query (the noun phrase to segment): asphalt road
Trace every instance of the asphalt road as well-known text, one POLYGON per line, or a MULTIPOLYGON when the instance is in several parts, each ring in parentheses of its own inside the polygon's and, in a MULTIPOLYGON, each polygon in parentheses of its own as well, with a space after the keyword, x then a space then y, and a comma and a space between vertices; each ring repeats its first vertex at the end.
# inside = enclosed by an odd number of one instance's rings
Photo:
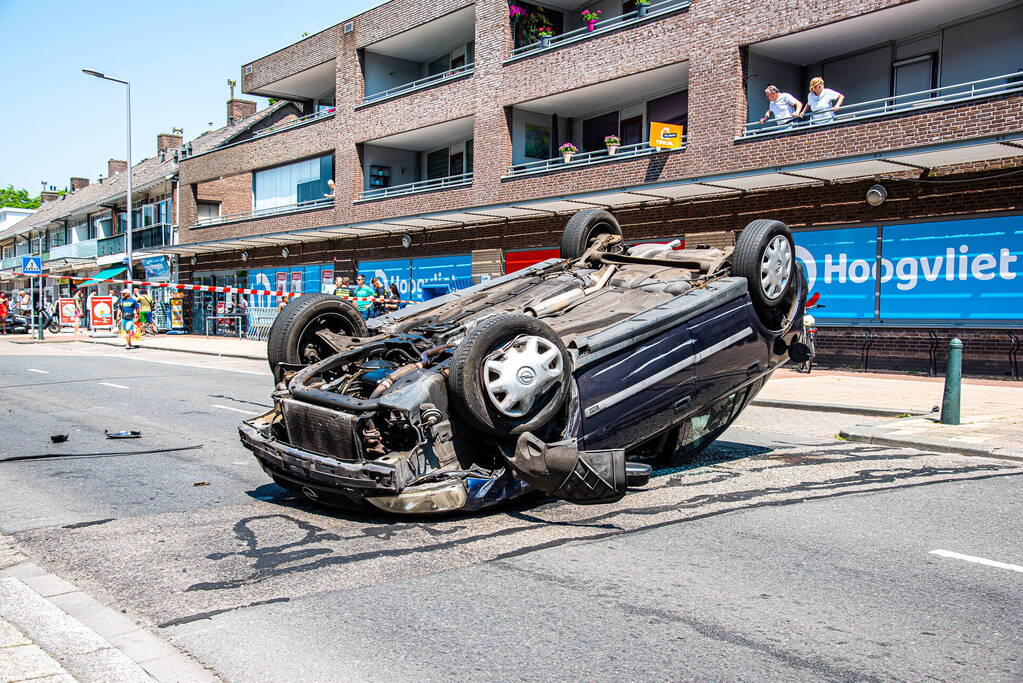
POLYGON ((421 680, 643 680, 722 679, 766 680, 1019 679, 1023 674, 1023 572, 932 553, 935 549, 1023 566, 1018 488, 1023 470, 1017 463, 846 443, 833 435, 855 417, 754 407, 695 463, 658 472, 649 486, 614 505, 583 507, 536 499, 481 516, 415 520, 324 513, 289 496, 271 483, 234 437, 237 420, 269 403, 269 377, 261 363, 144 350, 126 351, 79 344, 30 347, 0 343, 1 456, 56 452, 150 451, 203 444, 201 449, 122 456, 0 463, 0 530, 13 534, 24 552, 105 602, 153 625, 160 635, 233 681, 421 680), (139 429, 142 439, 117 442, 103 438, 103 429, 139 429), (48 443, 54 433, 71 434, 66 445, 48 443))

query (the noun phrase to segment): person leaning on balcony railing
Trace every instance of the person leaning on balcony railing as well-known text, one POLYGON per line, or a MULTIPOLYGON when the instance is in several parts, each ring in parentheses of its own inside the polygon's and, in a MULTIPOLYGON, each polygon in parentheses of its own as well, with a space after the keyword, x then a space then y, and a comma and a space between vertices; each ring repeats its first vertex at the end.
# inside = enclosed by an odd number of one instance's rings
POLYGON ((810 119, 812 123, 820 123, 832 121, 836 113, 842 105, 845 98, 844 94, 825 87, 823 78, 815 77, 810 82, 807 102, 804 117, 807 111, 811 112, 810 119))
POLYGON ((787 125, 794 118, 799 118, 802 114, 804 105, 792 95, 786 92, 782 92, 774 85, 769 85, 765 90, 765 95, 769 102, 769 109, 759 121, 762 125, 773 114, 776 124, 781 125, 787 125))

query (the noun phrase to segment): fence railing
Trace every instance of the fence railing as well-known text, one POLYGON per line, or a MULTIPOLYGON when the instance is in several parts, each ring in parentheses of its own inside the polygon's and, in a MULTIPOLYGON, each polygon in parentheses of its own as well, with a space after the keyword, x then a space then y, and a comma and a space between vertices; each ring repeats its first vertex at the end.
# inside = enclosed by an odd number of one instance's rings
POLYGON ((97 249, 96 254, 97 258, 105 257, 125 253, 126 248, 124 234, 109 237, 97 239, 97 249))
POLYGON ((0 263, 0 270, 5 270, 15 268, 20 268, 22 264, 22 256, 15 256, 13 257, 4 258, 0 263))
POLYGON ((67 244, 52 248, 50 251, 50 260, 54 260, 62 258, 96 258, 97 254, 97 240, 93 239, 75 243, 67 244))
POLYGON ((794 118, 781 123, 771 120, 764 123, 751 122, 744 125, 740 138, 747 138, 774 135, 795 130, 803 130, 894 114, 911 112, 952 103, 963 102, 990 96, 1023 91, 1023 71, 946 86, 938 88, 850 104, 845 104, 836 112, 829 111, 809 112, 802 118, 794 118))
POLYGON ((236 221, 247 220, 317 209, 332 207, 335 201, 333 197, 318 199, 281 206, 242 212, 197 220, 192 227, 204 227, 236 221))
POLYGON ((658 2, 652 2, 644 9, 639 9, 600 21, 596 22, 592 30, 587 26, 576 29, 513 49, 510 54, 512 58, 518 57, 559 47, 563 45, 588 39, 615 30, 654 19, 669 13, 684 9, 691 4, 691 0, 662 0, 658 2))
POLYGON ((333 117, 337 109, 332 107, 295 119, 274 125, 256 132, 252 136, 253 139, 274 134, 318 120, 333 117))
POLYGON ((398 96, 416 90, 432 86, 470 74, 474 68, 474 62, 444 72, 419 79, 375 93, 365 95, 361 104, 367 104, 398 96))
POLYGON ((404 184, 391 187, 375 188, 363 191, 360 195, 359 200, 365 200, 395 197, 429 191, 448 189, 472 184, 473 172, 404 184))
POLYGON ((244 332, 245 338, 260 341, 264 341, 268 338, 270 329, 278 313, 278 309, 275 305, 274 307, 248 307, 245 322, 247 323, 244 332))
MULTIPOLYGON (((673 150, 662 150, 651 146, 646 142, 642 142, 631 145, 619 146, 615 154, 611 155, 607 149, 575 154, 569 162, 565 162, 563 156, 544 160, 516 164, 509 167, 508 175, 511 176, 579 168, 596 164, 629 159, 673 150)), ((683 137, 682 150, 687 146, 683 137)))
MULTIPOLYGON (((168 224, 161 223, 143 228, 136 228, 133 232, 132 246, 133 250, 166 246, 171 243, 171 233, 172 227, 168 224)), ((125 235, 121 234, 96 240, 93 256, 100 258, 125 253, 126 249, 125 235)))

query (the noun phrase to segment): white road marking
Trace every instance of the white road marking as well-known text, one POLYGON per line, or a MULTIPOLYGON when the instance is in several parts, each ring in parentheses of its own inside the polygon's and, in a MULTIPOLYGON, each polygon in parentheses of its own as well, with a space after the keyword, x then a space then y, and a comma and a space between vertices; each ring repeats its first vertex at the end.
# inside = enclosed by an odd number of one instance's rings
POLYGON ((218 408, 230 411, 253 415, 259 414, 258 412, 246 410, 234 407, 222 405, 215 404, 211 404, 211 407, 218 408))
POLYGON ((961 560, 980 564, 997 568, 1010 570, 1023 573, 1023 566, 1011 564, 974 556, 966 555, 945 550, 938 549, 929 552, 933 554, 948 558, 961 560))
POLYGON ((114 388, 123 389, 129 389, 130 387, 113 383, 99 382, 98 384, 114 388))
POLYGON ((44 370, 40 369, 31 368, 27 368, 28 371, 37 373, 42 374, 49 374, 49 371, 44 370))

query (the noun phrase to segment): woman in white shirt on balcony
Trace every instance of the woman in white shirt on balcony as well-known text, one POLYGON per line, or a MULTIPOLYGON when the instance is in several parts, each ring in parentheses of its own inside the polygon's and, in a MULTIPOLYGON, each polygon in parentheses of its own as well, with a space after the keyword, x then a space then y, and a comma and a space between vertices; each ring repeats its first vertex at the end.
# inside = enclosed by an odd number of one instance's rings
POLYGON ((821 123, 830 122, 834 117, 836 111, 842 106, 845 96, 837 91, 824 87, 824 80, 820 77, 815 77, 810 81, 806 107, 811 111, 811 123, 821 123))

